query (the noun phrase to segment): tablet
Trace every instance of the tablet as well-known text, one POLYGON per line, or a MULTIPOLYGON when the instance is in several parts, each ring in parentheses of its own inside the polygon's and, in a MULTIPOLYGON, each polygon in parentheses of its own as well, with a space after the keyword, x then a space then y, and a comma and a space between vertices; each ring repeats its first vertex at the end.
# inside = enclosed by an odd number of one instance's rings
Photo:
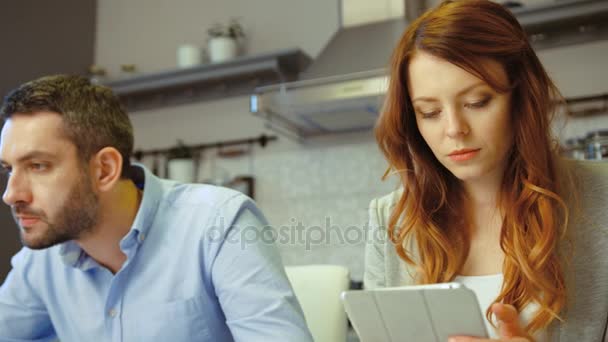
POLYGON ((443 342, 447 341, 449 336, 458 335, 481 337, 489 337, 484 323, 485 318, 480 309, 475 293, 460 283, 441 283, 439 284, 384 288, 369 290, 355 290, 342 292, 342 298, 346 312, 361 342, 424 341, 431 341, 443 342))

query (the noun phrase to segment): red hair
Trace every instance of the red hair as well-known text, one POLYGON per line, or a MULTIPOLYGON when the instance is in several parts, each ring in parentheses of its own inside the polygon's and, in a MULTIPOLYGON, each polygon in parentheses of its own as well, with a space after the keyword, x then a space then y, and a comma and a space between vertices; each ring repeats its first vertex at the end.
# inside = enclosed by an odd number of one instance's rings
MULTIPOLYGON (((567 225, 568 210, 561 196, 560 181, 557 169, 557 150, 551 135, 550 124, 556 108, 554 100, 561 97, 530 45, 525 32, 508 9, 488 0, 445 1, 415 20, 404 33, 393 54, 390 70, 390 80, 384 107, 375 130, 377 141, 389 163, 387 173, 398 172, 405 190, 390 217, 388 234, 398 254, 404 261, 417 267, 417 282, 422 284, 452 281, 462 268, 469 252, 470 240, 465 227, 468 218, 462 215, 463 192, 460 183, 435 157, 418 130, 407 84, 409 61, 418 50, 450 62, 478 77, 499 92, 512 91, 511 109, 514 142, 504 174, 498 203, 504 216, 500 238, 500 246, 505 256, 503 266, 504 282, 496 301, 512 304, 519 310, 531 303, 538 303, 539 309, 525 329, 530 333, 545 328, 560 314, 566 303, 565 281, 557 245, 567 225), (485 59, 497 61, 505 69, 510 84, 506 87, 480 62, 485 59), (419 261, 404 248, 405 241, 414 239, 419 251, 419 261)), ((485 315, 490 319, 489 308, 485 315)))

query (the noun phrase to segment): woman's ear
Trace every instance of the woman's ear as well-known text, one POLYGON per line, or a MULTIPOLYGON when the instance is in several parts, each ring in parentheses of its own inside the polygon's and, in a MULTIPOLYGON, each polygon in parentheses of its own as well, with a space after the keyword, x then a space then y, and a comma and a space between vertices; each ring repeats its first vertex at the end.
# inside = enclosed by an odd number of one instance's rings
POLYGON ((96 153, 91 160, 91 170, 93 174, 93 181, 96 187, 99 192, 105 192, 111 190, 120 179, 123 162, 122 156, 118 150, 112 147, 105 147, 96 153))

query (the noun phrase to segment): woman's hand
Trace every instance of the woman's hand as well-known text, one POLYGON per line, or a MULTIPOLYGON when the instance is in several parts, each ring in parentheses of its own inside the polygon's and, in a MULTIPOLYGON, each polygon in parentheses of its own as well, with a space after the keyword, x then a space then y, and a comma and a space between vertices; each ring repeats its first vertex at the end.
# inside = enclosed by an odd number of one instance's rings
POLYGON ((517 310, 511 305, 496 303, 492 305, 491 309, 498 321, 498 327, 500 339, 488 339, 465 336, 454 336, 449 338, 447 342, 489 342, 493 341, 516 342, 534 342, 533 338, 526 333, 519 323, 519 316, 517 310))

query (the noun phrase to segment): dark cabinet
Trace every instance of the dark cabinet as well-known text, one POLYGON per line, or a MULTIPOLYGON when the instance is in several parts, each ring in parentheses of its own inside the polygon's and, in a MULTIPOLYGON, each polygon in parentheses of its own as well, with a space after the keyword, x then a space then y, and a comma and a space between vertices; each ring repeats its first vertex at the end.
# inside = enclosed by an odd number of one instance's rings
MULTIPOLYGON (((76 74, 85 74, 88 68, 94 62, 94 52, 97 4, 96 0, 55 0, 51 1, 29 0, 0 1, 0 66, 1 70, 0 85, 0 93, 3 98, 9 90, 24 82, 44 75, 61 73, 76 74)), ((20 247, 16 226, 6 205, 3 202, 0 206, 0 284, 10 269, 10 257, 16 253, 20 247)), ((3 191, 7 181, 2 176, 0 189, 3 191)))

